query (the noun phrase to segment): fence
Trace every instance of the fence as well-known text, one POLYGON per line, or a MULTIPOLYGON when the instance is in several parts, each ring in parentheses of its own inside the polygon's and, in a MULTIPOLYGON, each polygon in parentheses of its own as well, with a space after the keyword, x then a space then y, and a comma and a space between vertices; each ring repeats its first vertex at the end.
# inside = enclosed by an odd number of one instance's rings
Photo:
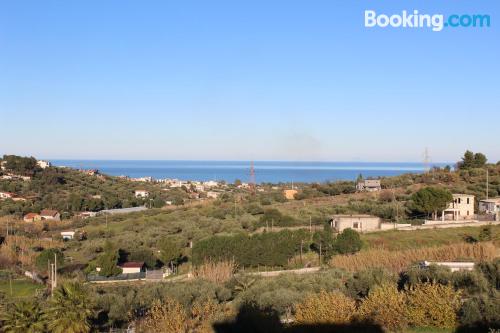
POLYGON ((88 275, 87 277, 87 281, 92 282, 104 282, 121 281, 134 280, 138 280, 145 279, 146 277, 146 272, 141 272, 137 273, 121 274, 120 275, 108 277, 96 275, 88 275))

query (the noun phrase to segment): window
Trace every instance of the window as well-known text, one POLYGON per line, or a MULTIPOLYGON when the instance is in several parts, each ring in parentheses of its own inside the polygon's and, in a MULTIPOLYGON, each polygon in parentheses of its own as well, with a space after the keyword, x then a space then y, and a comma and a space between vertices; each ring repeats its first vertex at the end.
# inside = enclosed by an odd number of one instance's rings
POLYGON ((469 200, 471 199, 467 198, 467 204, 470 204, 470 201, 469 200))
POLYGON ((359 227, 359 223, 358 222, 354 222, 353 225, 353 229, 358 229, 359 227))

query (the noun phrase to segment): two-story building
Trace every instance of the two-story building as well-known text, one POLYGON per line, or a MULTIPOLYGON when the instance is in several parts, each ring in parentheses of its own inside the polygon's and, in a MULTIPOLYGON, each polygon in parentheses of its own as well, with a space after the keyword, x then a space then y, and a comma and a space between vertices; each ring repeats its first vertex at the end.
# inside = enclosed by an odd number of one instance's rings
POLYGON ((453 201, 449 205, 447 209, 442 212, 442 221, 452 220, 453 221, 466 220, 470 220, 474 219, 474 196, 467 194, 453 194, 453 201))

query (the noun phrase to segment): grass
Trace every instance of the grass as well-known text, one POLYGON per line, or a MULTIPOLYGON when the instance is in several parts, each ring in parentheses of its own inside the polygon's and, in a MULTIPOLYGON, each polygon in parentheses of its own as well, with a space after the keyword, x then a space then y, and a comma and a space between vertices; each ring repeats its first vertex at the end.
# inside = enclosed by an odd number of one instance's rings
POLYGON ((353 255, 342 255, 334 256, 330 261, 331 267, 342 268, 353 272, 371 268, 384 268, 393 272, 399 273, 413 263, 426 260, 433 261, 442 261, 469 260, 476 261, 491 260, 497 256, 497 248, 490 242, 472 244, 462 243, 458 244, 411 249, 399 251, 391 251, 383 249, 373 249, 360 252, 353 255))
POLYGON ((415 327, 413 328, 409 328, 405 330, 405 333, 450 333, 455 332, 455 329, 453 328, 444 328, 426 327, 415 327))
MULTIPOLYGON (((364 250, 379 249, 383 249, 392 251, 444 245, 449 245, 463 242, 466 236, 478 237, 480 231, 483 227, 480 226, 476 227, 467 227, 440 229, 430 229, 410 231, 388 231, 364 234, 361 237, 365 244, 364 250)), ((493 240, 497 242, 500 240, 500 225, 492 226, 493 240)))
POLYGON ((12 295, 11 292, 11 286, 9 280, 0 280, 0 293, 4 293, 5 295, 15 297, 15 298, 20 297, 30 297, 34 295, 39 290, 43 289, 45 286, 38 284, 34 283, 28 280, 12 280, 12 295))

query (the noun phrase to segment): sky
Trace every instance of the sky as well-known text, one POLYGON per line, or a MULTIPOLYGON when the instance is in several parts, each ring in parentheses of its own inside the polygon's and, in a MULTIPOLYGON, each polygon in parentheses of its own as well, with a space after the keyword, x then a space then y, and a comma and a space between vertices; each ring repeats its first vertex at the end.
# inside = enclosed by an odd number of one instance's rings
POLYGON ((20 1, 0 1, 0 154, 32 155, 39 158, 58 159, 291 160, 326 161, 421 161, 426 146, 433 162, 457 161, 466 149, 485 153, 493 163, 500 160, 498 145, 500 137, 500 2, 451 0, 429 1, 266 0, 238 1, 128 1, 124 0, 50 1, 20 1), (364 10, 374 10, 378 13, 397 14, 415 9, 428 14, 489 14, 492 20, 489 28, 457 28, 434 32, 429 29, 369 28, 364 27, 364 10))

